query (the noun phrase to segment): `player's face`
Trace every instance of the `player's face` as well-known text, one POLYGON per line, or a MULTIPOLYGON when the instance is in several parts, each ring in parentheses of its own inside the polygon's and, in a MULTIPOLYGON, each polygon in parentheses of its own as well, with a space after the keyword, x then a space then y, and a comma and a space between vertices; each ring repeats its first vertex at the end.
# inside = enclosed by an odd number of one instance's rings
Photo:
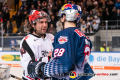
POLYGON ((42 18, 42 19, 36 22, 36 31, 39 35, 44 34, 46 33, 48 25, 48 22, 46 18, 42 18))

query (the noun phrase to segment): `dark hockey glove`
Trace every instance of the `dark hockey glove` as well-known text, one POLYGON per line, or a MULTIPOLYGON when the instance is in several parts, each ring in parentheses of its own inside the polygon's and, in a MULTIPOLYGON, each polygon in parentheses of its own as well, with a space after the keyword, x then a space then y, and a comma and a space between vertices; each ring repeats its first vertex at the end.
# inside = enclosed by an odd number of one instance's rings
POLYGON ((30 62, 28 65, 28 71, 29 77, 34 78, 38 78, 45 79, 44 72, 44 65, 47 63, 39 61, 34 61, 36 62, 30 62))

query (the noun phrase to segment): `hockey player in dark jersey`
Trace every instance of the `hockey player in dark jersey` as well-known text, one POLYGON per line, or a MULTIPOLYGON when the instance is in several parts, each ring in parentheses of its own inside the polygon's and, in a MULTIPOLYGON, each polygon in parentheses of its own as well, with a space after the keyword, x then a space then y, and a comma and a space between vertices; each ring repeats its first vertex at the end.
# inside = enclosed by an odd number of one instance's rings
POLYGON ((54 42, 53 46, 54 48, 52 55, 53 59, 49 62, 47 64, 43 62, 35 61, 37 62, 31 62, 28 66, 28 72, 29 76, 34 77, 38 77, 42 79, 46 78, 47 77, 52 77, 52 80, 88 80, 93 76, 86 76, 80 75, 78 74, 89 73, 94 73, 87 61, 88 61, 90 53, 91 53, 92 44, 89 38, 76 27, 77 22, 78 22, 81 17, 82 13, 81 8, 80 6, 69 3, 66 3, 61 9, 61 21, 63 25, 63 30, 59 32, 55 35, 54 42), (72 78, 71 76, 71 72, 73 73, 72 78), (73 71, 75 72, 72 72, 73 71))

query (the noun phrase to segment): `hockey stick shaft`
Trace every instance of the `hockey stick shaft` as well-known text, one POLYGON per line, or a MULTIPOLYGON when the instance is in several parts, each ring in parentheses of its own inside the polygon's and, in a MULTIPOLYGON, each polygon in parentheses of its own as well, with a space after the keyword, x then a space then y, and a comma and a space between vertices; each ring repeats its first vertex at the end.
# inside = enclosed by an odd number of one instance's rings
POLYGON ((20 78, 14 75, 10 74, 11 77, 19 80, 22 80, 22 78, 20 78))

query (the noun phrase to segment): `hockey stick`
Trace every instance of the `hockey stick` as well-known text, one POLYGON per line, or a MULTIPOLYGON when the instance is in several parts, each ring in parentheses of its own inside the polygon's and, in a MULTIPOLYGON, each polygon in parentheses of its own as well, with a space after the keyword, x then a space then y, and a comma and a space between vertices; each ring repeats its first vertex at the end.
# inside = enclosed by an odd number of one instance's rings
POLYGON ((20 80, 22 80, 22 78, 20 78, 14 75, 10 74, 10 77, 20 80))

